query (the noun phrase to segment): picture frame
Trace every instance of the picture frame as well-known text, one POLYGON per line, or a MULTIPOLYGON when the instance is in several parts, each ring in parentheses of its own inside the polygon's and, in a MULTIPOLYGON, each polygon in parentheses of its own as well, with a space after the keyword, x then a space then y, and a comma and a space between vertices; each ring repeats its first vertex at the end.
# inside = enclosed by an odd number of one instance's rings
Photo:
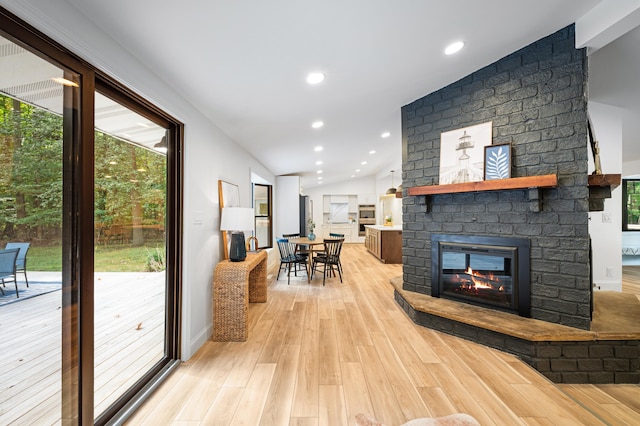
POLYGON ((484 180, 484 147, 492 144, 492 121, 483 123, 441 133, 440 154, 439 185, 481 181, 484 180))
POLYGON ((511 178, 512 162, 511 143, 498 144, 485 146, 484 165, 484 180, 495 180, 511 178))
MULTIPOLYGON (((240 207, 239 186, 222 180, 218 180, 218 192, 220 209, 220 213, 222 213, 222 207, 240 207)), ((230 238, 227 231, 222 231, 222 236, 224 251, 224 258, 229 259, 230 238)))

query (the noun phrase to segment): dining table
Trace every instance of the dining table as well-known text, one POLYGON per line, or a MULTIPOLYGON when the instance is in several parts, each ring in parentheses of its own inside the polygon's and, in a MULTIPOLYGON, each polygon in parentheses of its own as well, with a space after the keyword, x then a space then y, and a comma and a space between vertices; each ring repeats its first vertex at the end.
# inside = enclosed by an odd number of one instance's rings
POLYGON ((314 239, 312 240, 307 237, 300 237, 298 238, 291 238, 288 240, 296 245, 296 252, 300 251, 303 247, 308 253, 308 282, 312 281, 311 280, 311 269, 313 265, 313 253, 315 252, 324 251, 324 239, 314 239))

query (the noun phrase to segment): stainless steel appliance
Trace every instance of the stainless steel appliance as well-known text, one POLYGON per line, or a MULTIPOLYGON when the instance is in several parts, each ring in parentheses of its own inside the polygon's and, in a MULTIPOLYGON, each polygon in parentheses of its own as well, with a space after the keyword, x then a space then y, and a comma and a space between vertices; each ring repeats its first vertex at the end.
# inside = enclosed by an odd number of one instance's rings
POLYGON ((358 212, 359 229, 358 236, 365 236, 365 225, 376 225, 376 217, 375 219, 376 210, 375 205, 359 205, 358 212))
POLYGON ((359 219, 373 219, 375 224, 375 205, 359 205, 358 209, 359 211, 359 219))

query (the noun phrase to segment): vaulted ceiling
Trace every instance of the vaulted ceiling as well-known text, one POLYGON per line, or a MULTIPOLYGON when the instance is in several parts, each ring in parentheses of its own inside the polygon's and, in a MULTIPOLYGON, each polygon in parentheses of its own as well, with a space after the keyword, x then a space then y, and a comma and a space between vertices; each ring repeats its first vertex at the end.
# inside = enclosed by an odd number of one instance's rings
POLYGON ((252 153, 277 175, 301 175, 306 188, 318 185, 320 175, 324 183, 341 182, 356 176, 384 175, 401 164, 401 107, 576 21, 601 2, 597 0, 548 0, 526 1, 502 0, 397 0, 279 0, 266 2, 256 0, 183 2, 148 0, 52 0, 70 3, 93 23, 138 58, 155 74, 178 91, 231 138, 252 153), (320 84, 310 86, 304 79, 312 71, 323 72, 327 78, 320 84), (444 55, 445 46, 456 40, 465 42, 464 48, 455 55, 444 55), (315 129, 310 126, 317 120, 325 122, 323 127, 315 129), (390 132, 390 137, 382 138, 382 132, 390 132), (318 146, 324 147, 320 153, 313 150, 318 146))

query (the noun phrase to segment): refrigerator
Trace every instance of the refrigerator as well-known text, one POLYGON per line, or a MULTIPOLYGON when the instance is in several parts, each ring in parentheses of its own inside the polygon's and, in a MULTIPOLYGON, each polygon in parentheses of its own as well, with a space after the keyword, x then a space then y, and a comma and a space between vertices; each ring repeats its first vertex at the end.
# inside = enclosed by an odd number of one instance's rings
POLYGON ((309 228, 308 227, 308 221, 312 218, 311 201, 308 196, 300 195, 300 233, 302 237, 308 235, 309 228))

